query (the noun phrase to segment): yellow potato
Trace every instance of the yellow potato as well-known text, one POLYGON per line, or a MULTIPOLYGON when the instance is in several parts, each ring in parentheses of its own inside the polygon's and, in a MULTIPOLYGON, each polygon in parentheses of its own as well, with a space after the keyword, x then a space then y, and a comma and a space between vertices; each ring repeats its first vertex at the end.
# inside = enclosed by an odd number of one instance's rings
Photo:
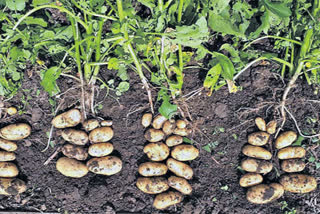
POLYGON ((56 163, 56 168, 59 172, 65 176, 75 178, 80 178, 84 176, 88 173, 88 169, 86 165, 81 162, 77 160, 65 157, 60 157, 56 163))
POLYGON ((241 168, 246 171, 249 172, 253 172, 258 173, 265 174, 269 173, 272 169, 273 167, 272 163, 269 162, 264 160, 260 160, 249 158, 244 160, 241 163, 241 168))
POLYGON ((144 151, 150 160, 155 161, 162 161, 166 159, 169 156, 170 152, 170 151, 167 145, 163 143, 159 142, 154 142, 156 143, 150 143, 144 147, 144 151))
POLYGON ((141 124, 142 122, 142 126, 146 128, 147 127, 151 125, 152 119, 152 114, 150 113, 145 113, 142 117, 141 124))
POLYGON ((199 150, 193 146, 191 145, 179 145, 174 147, 171 153, 172 157, 176 159, 176 160, 183 161, 188 161, 196 159, 199 155, 199 150))
POLYGON ((107 156, 105 157, 93 158, 87 162, 87 165, 90 171, 94 173, 104 175, 109 175, 107 176, 113 175, 121 171, 122 167, 122 162, 118 157, 112 156, 107 156))
POLYGON ((164 192, 169 189, 168 181, 167 179, 163 177, 159 177, 151 178, 139 177, 136 184, 139 189, 143 192, 149 194, 156 194, 164 192))
POLYGON ((0 149, 2 149, 9 152, 12 152, 17 150, 17 144, 13 142, 0 138, 0 149))
POLYGON ((69 158, 73 158, 79 160, 86 160, 88 156, 87 148, 86 150, 83 146, 78 146, 70 144, 65 144, 62 149, 62 153, 69 158))
POLYGON ((161 115, 159 115, 155 117, 152 123, 153 128, 156 129, 161 129, 165 121, 167 121, 167 118, 161 115))
POLYGON ((88 152, 91 156, 97 157, 101 157, 109 155, 113 150, 114 148, 112 144, 110 143, 96 143, 98 144, 94 144, 90 145, 88 152))
POLYGON ((297 193, 307 193, 316 190, 317 186, 317 182, 315 178, 314 177, 302 174, 288 174, 290 175, 285 175, 280 178, 280 182, 283 186, 285 190, 290 192, 297 193))
POLYGON ((247 145, 245 146, 244 146, 242 150, 243 154, 249 157, 257 158, 259 159, 270 160, 272 158, 272 154, 267 150, 263 148, 258 146, 247 145))
POLYGON ((173 133, 175 128, 176 128, 176 123, 173 121, 168 120, 163 124, 163 128, 162 129, 166 136, 167 135, 171 135, 173 133))
POLYGON ((279 150, 278 154, 278 158, 281 159, 288 159, 301 158, 305 157, 306 151, 303 147, 287 147, 280 150, 279 150))
POLYGON ((248 173, 244 175, 240 178, 239 184, 240 182, 240 186, 244 187, 248 187, 256 185, 262 183, 263 179, 263 178, 260 174, 256 173, 248 173))
POLYGON ((96 127, 97 129, 100 125, 99 121, 96 119, 91 119, 84 121, 83 124, 84 129, 88 132, 89 132, 95 129, 96 127))
POLYGON ((11 116, 17 114, 17 108, 16 108, 12 106, 8 108, 7 109, 7 113, 11 116))
POLYGON ((12 152, 0 151, 0 160, 1 162, 6 161, 12 161, 16 159, 15 153, 12 152))
POLYGON ((87 133, 83 131, 74 129, 64 129, 61 134, 61 135, 64 140, 76 145, 85 145, 88 141, 89 139, 87 133))
POLYGON ((186 195, 188 195, 192 193, 192 188, 191 186, 186 179, 174 176, 170 176, 168 179, 169 186, 177 190, 183 194, 186 195))
POLYGON ((0 195, 17 195, 26 191, 26 186, 25 182, 19 179, 13 178, 0 178, 0 195))
POLYGON ((262 132, 257 132, 253 133, 248 136, 248 143, 255 146, 262 146, 268 143, 268 142, 270 135, 268 133, 264 132, 260 131, 262 132))
POLYGON ((176 123, 177 128, 182 129, 186 128, 187 124, 188 123, 184 120, 177 120, 176 123))
POLYGON ((275 145, 275 146, 277 149, 281 149, 285 147, 290 146, 297 138, 297 134, 295 132, 291 131, 286 131, 288 132, 285 132, 281 134, 280 135, 276 140, 275 145))
POLYGON ((296 172, 298 172, 303 171, 306 165, 304 161, 297 159, 290 159, 288 160, 284 160, 281 165, 282 170, 289 173, 296 172))
POLYGON ((283 188, 281 185, 277 184, 268 185, 264 184, 260 184, 249 188, 247 192, 247 200, 252 203, 257 204, 264 204, 269 203, 281 197, 283 193, 283 188))
POLYGON ((164 139, 164 132, 160 130, 154 129, 150 128, 152 129, 147 130, 144 136, 145 136, 146 139, 150 142, 158 142, 164 139))
POLYGON ((19 173, 19 171, 17 167, 14 163, 8 162, 0 162, 0 177, 8 177, 6 178, 16 177, 19 173))
POLYGON ((191 130, 184 128, 180 129, 182 128, 175 128, 173 134, 183 136, 184 137, 191 133, 191 130))
POLYGON ((260 117, 257 117, 255 120, 255 122, 259 130, 264 131, 266 131, 266 123, 264 119, 260 117))
POLYGON ((276 133, 277 123, 275 120, 271 120, 273 121, 270 121, 267 125, 266 129, 267 133, 271 134, 275 134, 276 133))
POLYGON ((284 188, 281 184, 277 183, 271 183, 269 186, 273 188, 275 192, 273 198, 272 196, 272 201, 276 200, 283 196, 284 192, 284 188))
POLYGON ((77 109, 72 109, 68 111, 56 116, 52 121, 52 125, 56 128, 67 128, 77 126, 81 121, 82 120, 80 111, 77 109))
POLYGON ((168 169, 166 165, 162 163, 150 162, 145 162, 140 165, 138 171, 140 175, 147 177, 154 176, 158 176, 165 175, 167 173, 168 169))
POLYGON ((103 120, 102 122, 101 120, 101 124, 100 122, 101 126, 108 126, 109 127, 113 125, 113 121, 111 120, 103 120))
POLYGON ((193 177, 193 172, 192 168, 188 165, 182 162, 176 160, 172 158, 169 158, 166 163, 167 163, 167 165, 168 169, 178 176, 189 180, 190 179, 193 177))
POLYGON ((169 137, 166 139, 166 142, 167 146, 171 147, 176 146, 183 143, 183 137, 177 135, 173 135, 169 137))
POLYGON ((89 135, 89 140, 93 143, 107 142, 107 141, 111 140, 114 134, 113 129, 109 127, 99 127, 101 128, 97 128, 91 131, 89 135))
POLYGON ((31 134, 31 127, 27 124, 23 123, 20 123, 16 124, 12 124, 4 127, 0 129, 0 137, 1 137, 7 140, 11 140, 13 141, 17 140, 21 140, 27 137, 31 134))
POLYGON ((156 209, 162 210, 167 208, 173 205, 180 203, 183 199, 183 197, 181 193, 177 192, 169 191, 170 192, 162 193, 156 196, 154 200, 153 205, 156 209))

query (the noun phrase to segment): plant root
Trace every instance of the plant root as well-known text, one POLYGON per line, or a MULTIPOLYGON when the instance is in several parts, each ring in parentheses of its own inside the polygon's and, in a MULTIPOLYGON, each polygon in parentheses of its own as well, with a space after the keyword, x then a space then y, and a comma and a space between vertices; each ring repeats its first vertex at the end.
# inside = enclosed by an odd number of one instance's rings
POLYGON ((144 78, 141 79, 143 85, 147 92, 149 103, 151 110, 152 114, 154 114, 154 109, 152 97, 151 90, 149 85, 146 79, 144 78))

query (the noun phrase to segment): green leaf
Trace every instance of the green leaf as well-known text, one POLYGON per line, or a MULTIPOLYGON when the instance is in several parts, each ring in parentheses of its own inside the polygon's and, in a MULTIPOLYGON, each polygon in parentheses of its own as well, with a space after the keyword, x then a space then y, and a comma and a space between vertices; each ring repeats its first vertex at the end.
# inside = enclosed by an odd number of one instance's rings
POLYGON ((44 88, 49 94, 51 96, 53 96, 60 92, 59 88, 56 83, 56 81, 59 77, 61 73, 61 69, 60 68, 55 66, 50 68, 44 72, 43 77, 41 83, 41 84, 44 88))
POLYGON ((169 96, 165 90, 160 90, 158 94, 158 100, 160 100, 162 99, 163 101, 159 109, 159 113, 164 116, 168 119, 170 119, 177 111, 177 105, 172 104, 168 101, 170 101, 170 97, 169 96))
POLYGON ((226 79, 228 80, 232 80, 234 75, 235 69, 233 65, 233 64, 229 58, 222 54, 218 54, 217 57, 218 60, 222 68, 222 71, 221 76, 226 79))
POLYGON ((121 81, 117 88, 117 92, 118 91, 122 93, 128 91, 130 87, 130 84, 127 82, 123 81, 122 83, 121 81))
POLYGON ((244 38, 245 36, 245 35, 241 33, 238 27, 233 24, 232 23, 229 18, 225 18, 219 15, 209 12, 209 19, 208 24, 211 29, 216 32, 220 32, 220 33, 238 36, 244 38))
POLYGON ((289 17, 292 15, 291 11, 289 7, 287 7, 286 3, 274 2, 272 2, 268 0, 262 0, 263 3, 267 9, 278 16, 282 18, 289 17))
POLYGON ((139 0, 137 1, 151 9, 152 12, 154 7, 155 8, 156 7, 155 2, 155 0, 139 0))
POLYGON ((211 68, 208 72, 204 81, 203 85, 206 90, 209 90, 208 95, 209 96, 211 96, 212 93, 216 84, 217 83, 219 78, 222 71, 222 68, 220 64, 217 64, 211 68))
POLYGON ((301 136, 299 136, 297 140, 291 145, 294 146, 301 146, 302 144, 302 142, 305 138, 301 136))
POLYGON ((47 23, 44 19, 40 18, 36 18, 29 16, 30 17, 26 17, 24 21, 25 24, 29 25, 33 24, 35 25, 39 25, 43 27, 47 27, 47 23))
POLYGON ((15 10, 20 11, 24 10, 25 6, 25 0, 6 0, 6 6, 11 10, 15 10))
POLYGON ((34 7, 45 4, 48 4, 54 1, 52 0, 33 0, 32 3, 33 8, 34 7))
POLYGON ((118 70, 119 68, 119 59, 117 58, 111 58, 108 62, 108 69, 113 69, 118 70))

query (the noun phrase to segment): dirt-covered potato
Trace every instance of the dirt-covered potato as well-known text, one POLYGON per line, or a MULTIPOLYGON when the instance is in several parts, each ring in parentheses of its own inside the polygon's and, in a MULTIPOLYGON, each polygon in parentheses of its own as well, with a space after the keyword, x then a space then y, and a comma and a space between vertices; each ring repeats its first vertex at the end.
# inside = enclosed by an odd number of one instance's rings
POLYGON ((188 123, 184 120, 180 120, 182 119, 178 120, 177 119, 176 124, 177 128, 182 129, 186 128, 187 124, 188 123))
POLYGON ((179 203, 183 200, 183 196, 181 193, 177 192, 170 191, 168 192, 162 193, 156 196, 154 200, 153 205, 156 209, 162 210, 167 208, 171 206, 179 203))
POLYGON ((175 128, 173 134, 185 137, 186 136, 190 134, 191 132, 191 130, 184 128, 175 128))
POLYGON ((199 155, 199 150, 193 146, 191 145, 178 145, 174 147, 171 153, 172 157, 177 160, 182 161, 190 161, 196 159, 199 155))
POLYGON ((239 184, 240 182, 240 186, 244 187, 248 187, 256 185, 262 183, 263 179, 263 178, 260 174, 256 173, 248 173, 244 175, 240 178, 239 184))
POLYGON ((70 144, 65 144, 62 149, 62 153, 67 157, 69 158, 73 158, 79 160, 86 160, 88 156, 87 148, 86 150, 83 146, 78 146, 70 144))
POLYGON ((141 123, 144 128, 145 126, 145 128, 150 126, 152 121, 152 114, 150 113, 145 113, 142 117, 141 123))
POLYGON ((277 123, 275 120, 271 120, 273 121, 270 121, 267 125, 266 129, 267 133, 271 134, 275 134, 276 133, 277 123))
POLYGON ((162 129, 166 136, 167 135, 171 135, 173 133, 175 128, 176 128, 176 123, 173 121, 168 120, 163 124, 163 128, 162 129))
POLYGON ((101 126, 108 126, 109 127, 113 125, 113 121, 111 120, 103 120, 102 122, 101 120, 101 124, 100 122, 101 126))
POLYGON ((88 152, 91 156, 96 157, 101 157, 109 155, 113 150, 114 148, 112 144, 110 143, 96 143, 98 144, 93 144, 89 146, 88 152))
POLYGON ((0 137, 1 137, 7 140, 11 140, 13 141, 17 140, 21 140, 27 137, 31 134, 31 128, 28 124, 24 123, 19 123, 15 124, 12 124, 4 127, 0 129, 0 137))
POLYGON ((0 195, 17 195, 26 191, 26 186, 25 182, 19 179, 13 178, 0 178, 0 195))
POLYGON ((16 150, 17 150, 17 144, 13 142, 0 138, 0 149, 10 152, 12 152, 16 150))
POLYGON ((268 142, 270 135, 268 133, 264 132, 260 131, 262 132, 257 132, 253 133, 248 136, 248 143, 255 146, 262 146, 268 143, 268 142))
POLYGON ((152 129, 147 130, 144 136, 145 136, 146 139, 150 142, 158 142, 164 139, 164 133, 163 131, 151 128, 152 129))
POLYGON ((0 162, 8 161, 12 161, 16 159, 15 153, 11 152, 4 151, 0 151, 0 162))
POLYGON ((106 175, 113 175, 121 171, 122 167, 122 162, 118 157, 112 156, 107 156, 105 157, 93 158, 87 162, 87 165, 90 171, 97 174, 106 175))
POLYGON ((158 177, 150 178, 141 177, 137 180, 136 184, 139 189, 143 192, 149 194, 156 194, 164 192, 169 189, 168 181, 166 178, 162 177, 158 177))
POLYGON ((65 176, 75 178, 80 178, 84 176, 88 173, 88 167, 84 164, 81 162, 77 160, 65 157, 60 157, 56 163, 56 168, 59 172, 65 176))
POLYGON ((7 113, 11 116, 17 114, 18 111, 16 110, 18 109, 12 106, 8 108, 7 109, 7 113))
POLYGON ((96 119, 91 119, 84 121, 83 124, 84 129, 88 132, 89 132, 99 127, 100 125, 99 121, 96 119))
POLYGON ((169 186, 177 190, 182 193, 182 194, 187 195, 191 194, 192 190, 192 188, 191 186, 186 179, 174 176, 170 176, 168 179, 169 186))
POLYGON ((266 123, 264 119, 260 117, 257 117, 255 120, 255 124, 257 125, 258 129, 262 131, 266 131, 266 123))
POLYGON ((159 115, 155 117, 152 123, 153 128, 156 129, 161 129, 165 121, 167 121, 167 118, 161 115, 159 115))
POLYGON ((150 160, 155 161, 162 161, 166 159, 169 156, 170 152, 170 151, 167 145, 161 142, 157 142, 153 143, 150 143, 144 147, 144 148, 143 152, 146 153, 146 154, 150 160))
POLYGON ((161 163, 151 162, 145 162, 140 165, 138 169, 139 174, 146 177, 155 176, 159 176, 167 174, 168 168, 165 164, 161 163))
POLYGON ((279 149, 278 155, 277 155, 279 159, 288 159, 301 158, 305 157, 306 151, 303 147, 287 147, 280 150, 279 149))
POLYGON ((77 109, 72 109, 68 111, 56 116, 52 121, 52 125, 56 128, 66 128, 73 127, 77 125, 81 122, 81 114, 79 110, 77 109))
POLYGON ((110 127, 99 127, 101 128, 97 128, 91 131, 89 135, 89 140, 93 143, 107 142, 107 141, 111 140, 114 134, 113 129, 110 127))
POLYGON ((264 160, 259 160, 251 158, 247 158, 249 159, 244 159, 241 163, 241 168, 246 171, 249 172, 253 172, 258 173, 265 174, 269 173, 272 169, 273 167, 272 163, 269 162, 264 160))
POLYGON ((280 178, 280 182, 283 186, 285 190, 290 192, 297 193, 307 193, 312 191, 316 189, 317 187, 317 182, 315 178, 314 177, 302 174, 288 174, 290 175, 285 175, 280 178))
POLYGON ((284 188, 281 184, 277 183, 271 183, 269 186, 273 188, 275 192, 273 196, 272 201, 276 200, 283 196, 284 192, 284 188))
POLYGON ((173 135, 169 137, 166 139, 166 142, 167 146, 171 147, 176 146, 182 143, 183 143, 183 137, 177 135, 173 135))
POLYGON ((259 159, 270 160, 272 158, 272 154, 267 150, 263 148, 258 146, 247 145, 245 146, 244 146, 242 150, 243 154, 249 157, 257 158, 259 159))
POLYGON ((297 159, 291 159, 287 160, 284 160, 281 164, 281 169, 286 172, 290 173, 294 172, 298 172, 303 171, 306 165, 304 161, 297 159))
POLYGON ((279 198, 283 195, 283 188, 281 185, 277 184, 269 185, 264 184, 260 184, 249 188, 247 192, 247 200, 252 203, 257 204, 264 204, 269 203, 279 198))
POLYGON ((64 140, 76 145, 85 145, 87 143, 89 139, 87 133, 81 130, 71 129, 64 129, 61 133, 61 135, 64 140))
POLYGON ((167 163, 167 165, 168 169, 178 176, 189 180, 190 179, 193 177, 193 172, 192 168, 188 165, 182 162, 176 160, 172 158, 169 158, 166 163, 167 163))
POLYGON ((12 177, 16 177, 19 173, 19 171, 17 167, 14 163, 8 162, 0 162, 0 177, 10 178, 12 177))
POLYGON ((297 134, 295 132, 291 131, 286 131, 288 132, 285 132, 279 135, 280 136, 276 139, 275 143, 275 147, 278 149, 281 149, 285 147, 290 146, 297 138, 297 134))

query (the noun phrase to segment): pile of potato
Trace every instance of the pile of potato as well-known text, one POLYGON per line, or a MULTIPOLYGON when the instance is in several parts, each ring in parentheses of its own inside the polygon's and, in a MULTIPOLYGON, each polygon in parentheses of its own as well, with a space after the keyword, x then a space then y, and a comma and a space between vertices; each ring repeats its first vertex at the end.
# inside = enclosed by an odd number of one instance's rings
POLYGON ((13 161, 17 158, 14 152, 17 150, 17 144, 11 141, 16 141, 24 139, 31 134, 31 128, 28 124, 22 123, 12 124, 4 127, 0 129, 0 188, 0 195, 17 195, 25 191, 26 191, 26 186, 25 182, 17 178, 19 171, 16 165, 9 161, 13 161))
POLYGON ((173 205, 180 203, 183 199, 183 195, 189 195, 192 191, 192 187, 188 182, 193 176, 193 171, 191 167, 184 162, 196 159, 199 155, 199 150, 191 145, 183 144, 183 137, 188 135, 191 131, 191 130, 187 128, 187 122, 183 120, 167 120, 164 116, 160 115, 156 116, 152 122, 152 114, 147 113, 142 116, 142 125, 146 128, 152 124, 152 128, 149 128, 145 133, 145 137, 150 143, 144 147, 144 152, 151 161, 140 164, 138 171, 140 175, 145 177, 139 177, 136 184, 139 189, 145 193, 150 194, 157 194, 154 200, 153 206, 157 209, 161 210, 173 205), (166 175, 169 169, 174 175, 166 175), (170 186, 173 190, 169 190, 170 186))
MULTIPOLYGON (((240 178, 239 184, 243 187, 249 187, 247 194, 247 200, 253 203, 260 204, 268 203, 278 199, 284 194, 284 191, 299 193, 306 193, 315 190, 317 186, 316 180, 313 177, 301 174, 286 174, 281 176, 280 183, 262 184, 263 180, 263 176, 272 171, 273 167, 272 160, 272 153, 263 147, 272 142, 272 136, 276 131, 276 121, 272 121, 267 124, 264 119, 257 117, 255 122, 260 131, 253 133, 248 136, 248 144, 243 147, 242 153, 249 157, 241 161, 241 168, 248 172, 240 178)), ((305 167, 305 163, 299 159, 305 157, 305 149, 301 147, 294 147, 290 146, 297 138, 297 134, 292 131, 288 131, 281 134, 275 141, 275 148, 279 149, 277 156, 282 161, 281 168, 284 173, 301 172, 305 167)))
POLYGON ((62 148, 62 152, 66 157, 59 158, 56 164, 56 167, 59 172, 68 177, 79 178, 85 176, 90 171, 97 174, 106 175, 112 175, 121 171, 122 167, 122 162, 117 156, 107 156, 113 152, 114 148, 112 144, 108 142, 113 136, 112 121, 105 120, 100 122, 96 119, 90 119, 83 122, 82 125, 83 130, 72 128, 82 123, 81 112, 77 109, 72 109, 55 117, 52 121, 52 125, 56 128, 63 129, 61 133, 62 138, 67 142, 62 148), (89 154, 92 158, 86 164, 81 161, 87 161, 89 154), (86 146, 89 142, 91 143, 89 147, 86 146))

